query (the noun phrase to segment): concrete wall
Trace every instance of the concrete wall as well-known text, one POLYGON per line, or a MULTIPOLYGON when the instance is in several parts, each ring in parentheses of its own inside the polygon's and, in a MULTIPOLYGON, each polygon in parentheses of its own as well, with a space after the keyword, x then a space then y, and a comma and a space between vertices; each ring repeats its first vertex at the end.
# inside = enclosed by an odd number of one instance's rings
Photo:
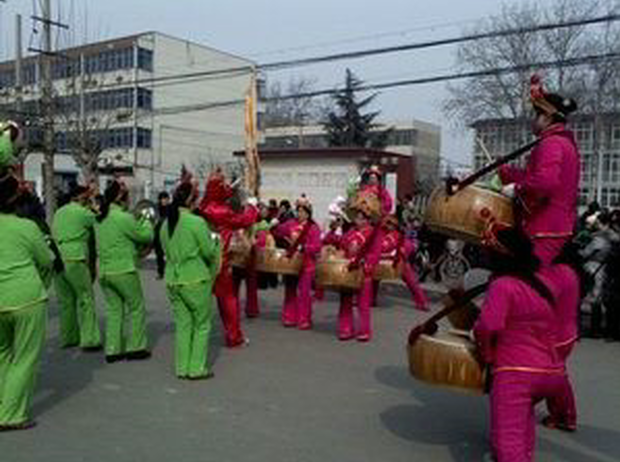
POLYGON ((264 201, 271 199, 287 199, 293 202, 304 193, 308 196, 313 205, 315 219, 319 224, 323 225, 327 219, 327 210, 330 203, 339 195, 346 196, 347 182, 358 175, 359 169, 356 159, 348 159, 344 158, 328 159, 322 158, 320 162, 314 159, 284 158, 276 159, 265 159, 261 161, 262 174, 261 197, 264 201))
MULTIPOLYGON (((147 166, 154 164, 154 174, 147 168, 138 174, 146 182, 152 179, 156 190, 169 186, 178 178, 183 163, 198 175, 205 174, 214 165, 234 162, 232 151, 244 149, 244 103, 191 111, 191 106, 198 104, 215 104, 231 101, 243 101, 250 84, 251 74, 246 70, 234 74, 216 75, 198 79, 189 82, 155 83, 153 88, 154 100, 154 115, 151 122, 153 131, 153 151, 140 153, 138 163, 147 166)), ((249 66, 249 61, 206 47, 160 34, 154 34, 154 74, 157 78, 171 75, 201 72, 249 66)))

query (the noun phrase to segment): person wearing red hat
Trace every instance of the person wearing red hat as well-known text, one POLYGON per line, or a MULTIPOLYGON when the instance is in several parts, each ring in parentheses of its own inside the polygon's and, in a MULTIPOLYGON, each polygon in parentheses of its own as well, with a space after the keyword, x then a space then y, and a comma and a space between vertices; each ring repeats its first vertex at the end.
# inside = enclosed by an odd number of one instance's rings
POLYGON ((544 265, 548 265, 559 253, 565 243, 571 238, 577 217, 578 190, 580 175, 580 155, 573 133, 566 127, 567 117, 578 108, 574 100, 552 93, 545 93, 540 76, 534 75, 531 81, 531 100, 535 113, 535 118, 532 123, 532 129, 539 141, 532 151, 525 168, 508 165, 500 167, 499 174, 504 185, 503 193, 517 199, 520 224, 533 241, 535 252, 544 265))
POLYGON ((236 230, 249 228, 258 221, 259 214, 254 197, 248 201, 248 205, 241 211, 234 210, 230 202, 234 194, 233 188, 226 180, 221 170, 217 170, 208 178, 205 194, 199 206, 199 212, 212 226, 214 230, 220 234, 222 255, 220 270, 214 284, 214 291, 217 298, 219 311, 225 330, 226 345, 230 348, 239 347, 245 345, 247 341, 241 329, 238 287, 234 282, 230 258, 228 254, 233 233, 236 230))
POLYGON ((321 249, 321 230, 312 217, 312 205, 304 194, 296 203, 297 218, 291 219, 280 225, 274 230, 274 234, 278 240, 288 243, 287 257, 291 258, 300 252, 303 260, 301 272, 298 277, 288 276, 284 278, 285 286, 285 295, 282 313, 282 322, 285 327, 297 327, 301 330, 308 330, 312 328, 312 285, 315 273, 317 259, 321 249))

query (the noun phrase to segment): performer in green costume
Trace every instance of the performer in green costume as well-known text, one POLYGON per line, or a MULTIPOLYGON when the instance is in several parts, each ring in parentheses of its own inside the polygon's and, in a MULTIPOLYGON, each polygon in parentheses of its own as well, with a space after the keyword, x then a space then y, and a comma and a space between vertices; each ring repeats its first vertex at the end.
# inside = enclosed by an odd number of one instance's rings
POLYGON ((89 264, 89 254, 88 249, 89 239, 94 230, 96 216, 87 206, 92 190, 86 186, 75 186, 70 193, 71 201, 59 209, 55 214, 52 227, 52 234, 58 245, 64 262, 64 271, 58 274, 55 279, 56 291, 60 301, 60 323, 61 343, 64 348, 79 346, 86 351, 97 351, 101 349, 101 338, 96 311, 94 295, 89 264))
POLYGON ((160 237, 166 256, 165 278, 169 300, 172 305, 176 332, 175 341, 175 371, 178 378, 185 379, 206 379, 213 376, 207 364, 209 338, 212 327, 212 285, 219 269, 220 257, 220 247, 218 237, 212 233, 204 219, 191 213, 198 196, 197 184, 191 182, 191 177, 187 174, 174 193, 173 202, 168 211, 168 216, 161 228, 160 237))
POLYGON ((128 190, 124 184, 117 180, 111 183, 105 190, 103 204, 95 226, 99 264, 99 273, 100 285, 106 301, 106 327, 105 344, 106 362, 111 363, 124 359, 133 360, 150 358, 150 352, 147 348, 146 321, 146 312, 144 298, 137 263, 140 246, 148 246, 153 241, 153 228, 148 220, 138 220, 130 213, 125 210, 128 200, 128 190), (123 332, 125 318, 130 318, 131 332, 126 341, 123 332))
POLYGON ((0 227, 2 234, 0 241, 0 431, 17 430, 29 428, 35 425, 29 416, 30 406, 34 392, 36 376, 45 339, 47 293, 46 289, 51 281, 52 255, 42 233, 33 221, 15 216, 15 210, 19 187, 19 182, 13 175, 0 179, 0 227))

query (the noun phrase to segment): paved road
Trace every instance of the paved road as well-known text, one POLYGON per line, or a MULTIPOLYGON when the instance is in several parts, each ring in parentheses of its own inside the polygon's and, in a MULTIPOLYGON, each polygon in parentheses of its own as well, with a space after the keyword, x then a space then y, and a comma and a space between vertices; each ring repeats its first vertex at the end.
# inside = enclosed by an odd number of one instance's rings
MULTIPOLYGON (((333 297, 315 308, 315 331, 303 332, 281 328, 278 318, 281 291, 262 292, 263 317, 244 323, 251 343, 247 349, 232 351, 221 348, 222 338, 219 329, 212 342, 215 379, 205 382, 176 381, 172 373, 172 328, 162 283, 154 280, 152 271, 143 272, 149 307, 149 327, 155 355, 149 362, 105 365, 102 355, 58 350, 58 317, 54 302, 50 310, 49 340, 44 359, 34 410, 39 425, 32 431, 0 435, 0 462, 54 462, 219 461, 226 462, 269 461, 408 462, 417 461, 458 462, 481 461, 487 449, 487 404, 485 398, 465 396, 425 386, 412 380, 407 372, 404 345, 409 328, 423 316, 411 309, 407 301, 394 296, 382 296, 382 308, 375 309, 375 339, 371 344, 341 343, 335 339, 337 300, 333 297)), ((601 462, 620 461, 620 345, 584 340, 573 357, 572 368, 581 411, 581 430, 572 436, 539 428, 537 461, 601 462)))

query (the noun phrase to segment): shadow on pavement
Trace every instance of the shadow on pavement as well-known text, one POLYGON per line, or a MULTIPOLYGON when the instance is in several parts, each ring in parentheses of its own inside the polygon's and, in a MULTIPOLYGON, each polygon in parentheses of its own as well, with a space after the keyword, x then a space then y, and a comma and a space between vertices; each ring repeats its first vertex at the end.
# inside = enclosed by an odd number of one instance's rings
POLYGON ((406 367, 396 366, 384 366, 375 370, 375 377, 380 383, 399 390, 411 392, 414 403, 390 407, 379 415, 383 424, 390 432, 403 439, 422 444, 447 446, 455 462, 466 462, 483 460, 484 455, 488 452, 485 406, 482 398, 434 388, 413 381, 406 367))
POLYGON ((106 366, 103 352, 85 353, 78 349, 60 349, 59 338, 54 338, 47 342, 42 358, 37 389, 33 403, 32 412, 34 417, 44 414, 49 410, 63 401, 78 393, 87 387, 93 379, 94 372, 106 366))

